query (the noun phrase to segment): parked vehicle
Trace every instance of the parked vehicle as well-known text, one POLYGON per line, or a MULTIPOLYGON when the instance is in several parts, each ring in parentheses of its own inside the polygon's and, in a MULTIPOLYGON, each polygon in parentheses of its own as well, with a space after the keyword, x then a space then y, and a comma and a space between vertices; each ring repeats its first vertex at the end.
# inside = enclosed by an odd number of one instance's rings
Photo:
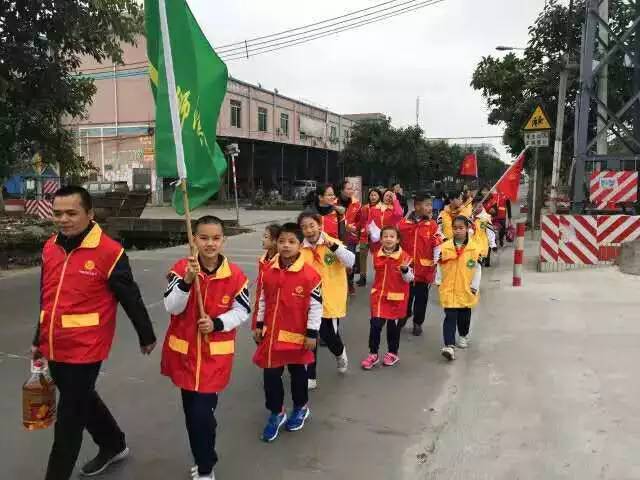
POLYGON ((121 193, 125 193, 129 192, 128 182, 124 181, 102 182, 95 181, 97 182, 87 182, 84 186, 89 192, 93 198, 97 197, 104 196, 108 193, 116 192, 121 193))
POLYGON ((295 180, 293 183, 293 194, 294 200, 301 200, 305 199, 308 194, 313 191, 317 188, 317 182, 314 180, 295 180))

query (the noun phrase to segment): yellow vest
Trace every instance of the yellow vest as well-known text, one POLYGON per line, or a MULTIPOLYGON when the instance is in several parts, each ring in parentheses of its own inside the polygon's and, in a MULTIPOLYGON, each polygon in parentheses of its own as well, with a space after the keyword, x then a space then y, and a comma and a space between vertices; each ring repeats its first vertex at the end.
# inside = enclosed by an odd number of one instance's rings
POLYGON ((471 219, 473 215, 473 209, 471 201, 468 201, 470 202, 462 206, 461 207, 458 214, 456 215, 461 215, 471 219))
POLYGON ((488 254, 489 248, 489 240, 487 234, 487 228, 491 225, 492 219, 491 215, 485 212, 482 212, 475 218, 474 223, 475 228, 474 231, 473 239, 481 248, 481 256, 485 258, 488 254))
MULTIPOLYGON (((310 265, 321 275, 322 281, 323 313, 323 318, 342 318, 346 316, 347 310, 347 297, 348 291, 346 267, 340 261, 325 243, 314 246, 316 247, 303 246, 301 250, 302 257, 306 263, 310 265)), ((328 237, 337 244, 342 245, 341 241, 328 237)))
POLYGON ((474 295, 471 291, 471 285, 480 255, 481 247, 471 238, 460 256, 458 256, 452 239, 442 244, 440 261, 441 281, 439 288, 440 303, 443 308, 471 308, 475 306, 479 299, 479 293, 474 295))

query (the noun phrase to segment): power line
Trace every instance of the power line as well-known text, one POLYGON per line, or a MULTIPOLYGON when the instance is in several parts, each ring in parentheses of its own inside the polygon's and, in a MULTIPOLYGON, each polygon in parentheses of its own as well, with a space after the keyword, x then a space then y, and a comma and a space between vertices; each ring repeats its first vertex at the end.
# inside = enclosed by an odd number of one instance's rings
POLYGON ((437 4, 446 0, 428 0, 421 3, 376 17, 345 26, 309 36, 291 40, 284 42, 280 42, 281 46, 275 46, 276 44, 258 48, 253 50, 249 50, 247 54, 233 54, 229 56, 221 56, 222 60, 227 61, 237 60, 249 56, 255 56, 301 44, 321 38, 357 28, 368 24, 375 23, 400 15, 424 8, 424 7, 437 4))
POLYGON ((464 140, 487 139, 501 139, 504 137, 501 135, 492 135, 488 136, 477 136, 455 137, 426 137, 425 140, 432 141, 458 140, 464 140))
POLYGON ((339 16, 329 19, 314 23, 308 25, 287 30, 263 36, 257 37, 247 40, 242 41, 219 46, 218 49, 223 49, 230 47, 255 41, 282 35, 288 33, 319 25, 343 18, 359 13, 380 7, 388 4, 397 2, 399 0, 390 0, 364 9, 358 10, 339 16))
MULTIPOLYGON (((298 33, 282 36, 278 34, 271 35, 266 37, 280 37, 255 43, 255 40, 248 40, 244 42, 239 42, 241 45, 233 48, 218 47, 217 53, 222 55, 231 54, 235 51, 244 51, 248 48, 255 47, 260 45, 269 44, 277 41, 308 34, 315 31, 325 30, 338 25, 351 22, 374 15, 419 1, 420 0, 409 0, 402 3, 394 5, 362 15, 353 17, 357 12, 353 12, 338 18, 343 18, 348 16, 354 18, 350 18, 316 28, 307 29, 315 24, 297 28, 292 30, 305 30, 298 33)), ((317 24, 330 22, 333 20, 327 20, 317 24)), ((372 9, 384 5, 384 4, 369 8, 372 9)), ((385 3, 394 3, 398 0, 394 1, 385 3)))

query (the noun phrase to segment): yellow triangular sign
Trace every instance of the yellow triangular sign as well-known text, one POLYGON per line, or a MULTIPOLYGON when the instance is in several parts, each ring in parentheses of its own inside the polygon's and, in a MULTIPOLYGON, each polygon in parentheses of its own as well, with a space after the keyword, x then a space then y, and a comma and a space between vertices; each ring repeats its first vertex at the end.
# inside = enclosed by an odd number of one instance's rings
POLYGON ((552 128, 550 123, 546 115, 540 106, 538 106, 528 121, 523 130, 547 130, 552 128))

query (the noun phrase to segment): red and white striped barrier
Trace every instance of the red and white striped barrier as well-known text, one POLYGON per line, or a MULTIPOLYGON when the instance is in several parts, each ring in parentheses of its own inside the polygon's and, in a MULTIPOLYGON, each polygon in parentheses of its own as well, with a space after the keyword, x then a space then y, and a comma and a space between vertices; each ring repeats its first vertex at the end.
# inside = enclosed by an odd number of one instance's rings
POLYGON ((53 215, 53 206, 51 201, 47 200, 26 200, 25 207, 25 213, 28 215, 36 216, 42 219, 50 219, 53 215))
POLYGON ((544 215, 541 220, 540 271, 549 271, 560 270, 582 266, 592 266, 612 263, 617 258, 622 243, 640 238, 640 216, 614 215, 596 215, 592 216, 578 215, 544 215))
POLYGON ((23 214, 25 211, 25 201, 21 199, 5 199, 5 212, 12 214, 23 214))
POLYGON ((524 257, 524 242, 526 223, 522 222, 517 223, 514 255, 513 284, 514 287, 518 287, 522 286, 522 276, 524 257))
POLYGON ((616 171, 604 170, 593 172, 590 179, 590 200, 599 210, 608 209, 614 209, 618 203, 636 202, 638 199, 638 171, 616 171))
POLYGON ((58 180, 45 180, 42 186, 42 190, 43 194, 53 194, 60 188, 60 184, 58 180))

